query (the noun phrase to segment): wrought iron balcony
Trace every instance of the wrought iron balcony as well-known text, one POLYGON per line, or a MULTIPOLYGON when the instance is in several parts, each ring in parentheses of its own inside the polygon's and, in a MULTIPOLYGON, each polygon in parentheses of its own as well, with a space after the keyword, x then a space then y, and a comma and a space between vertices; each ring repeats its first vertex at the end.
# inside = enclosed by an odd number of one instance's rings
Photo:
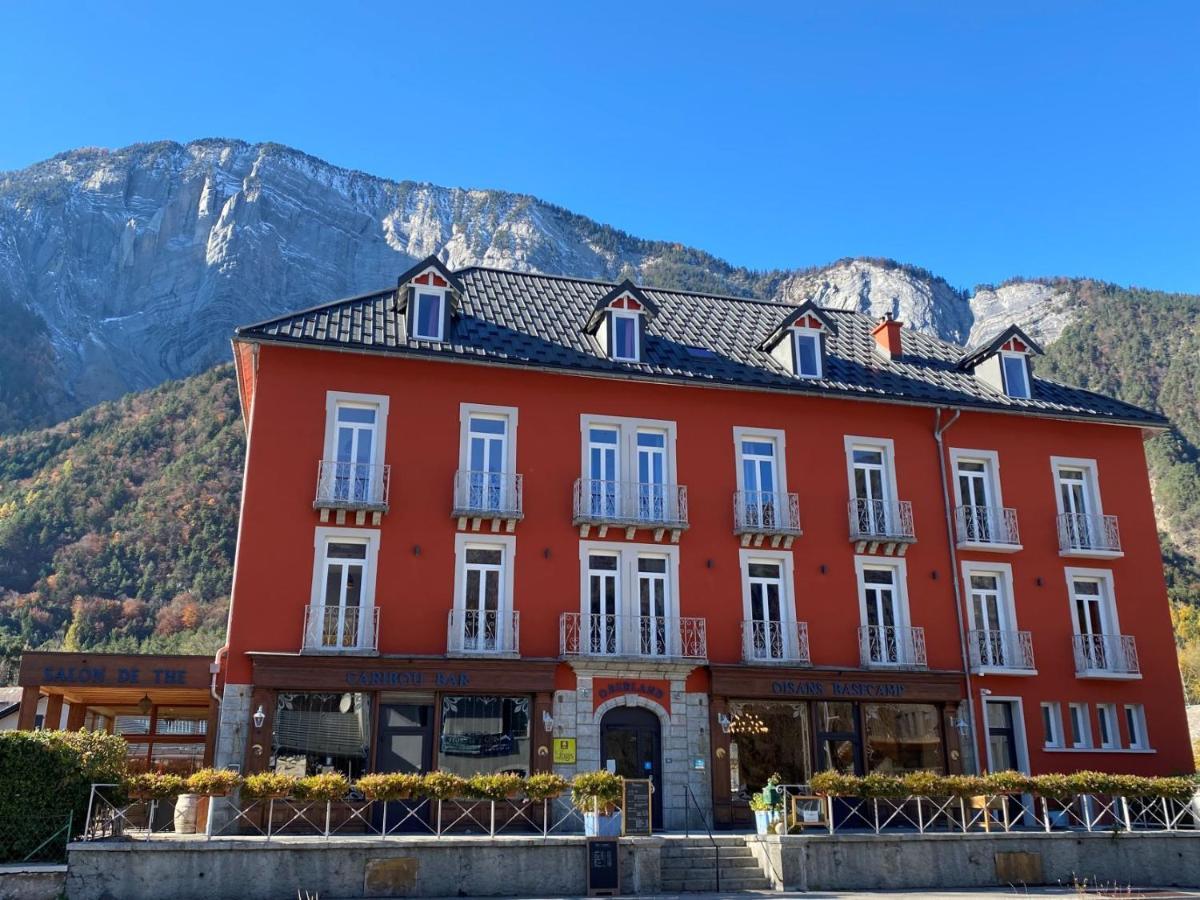
POLYGON ((520 474, 480 471, 459 470, 455 475, 454 482, 452 517, 459 519, 459 528, 465 528, 468 520, 472 520, 474 529, 478 531, 479 521, 490 518, 494 524, 493 530, 498 530, 500 521, 505 522, 507 531, 514 531, 515 523, 523 518, 523 479, 520 474))
POLYGON ((1060 555, 1098 556, 1110 557, 1122 554, 1117 517, 1112 515, 1097 516, 1067 513, 1057 516, 1060 555))
POLYGON ((856 542, 858 552, 868 548, 872 551, 879 545, 884 545, 885 553, 890 555, 898 549, 900 555, 904 555, 907 545, 916 541, 911 504, 907 501, 890 502, 878 500, 852 499, 848 505, 850 541, 856 542))
POLYGON ((1020 542, 1016 510, 1012 508, 973 506, 957 506, 956 511, 957 543, 961 547, 995 550, 997 552, 1010 552, 1020 549, 1020 542))
POLYGON ((706 622, 705 618, 587 614, 568 612, 560 616, 560 654, 565 657, 583 656, 594 657, 629 657, 671 659, 707 659, 706 622))
POLYGON ((874 626, 860 626, 859 633, 861 664, 868 668, 928 668, 924 630, 920 627, 874 626))
POLYGON ((775 663, 801 665, 811 664, 807 623, 757 620, 742 620, 743 661, 755 663, 775 663))
POLYGON ((381 514, 389 510, 390 465, 374 465, 334 460, 319 460, 318 477, 313 508, 321 512, 321 522, 328 521, 330 512, 334 512, 338 523, 344 523, 346 511, 355 512, 358 524, 363 524, 366 514, 370 513, 374 524, 378 524, 381 514))
POLYGON ((447 648, 449 654, 480 655, 519 655, 519 615, 517 611, 471 610, 455 608, 449 611, 448 620, 447 648))
POLYGON ((375 653, 378 647, 378 611, 375 607, 310 605, 305 607, 305 618, 302 649, 306 651, 320 652, 375 653))
POLYGON ((968 634, 968 647, 970 664, 973 671, 1006 672, 1017 674, 1035 674, 1035 668, 1031 632, 1025 631, 971 630, 968 634))
POLYGON ((790 548, 794 538, 801 534, 797 494, 759 491, 736 491, 733 497, 734 533, 742 538, 743 546, 748 545, 753 538, 755 546, 760 546, 765 536, 771 538, 772 546, 778 546, 782 540, 785 546, 790 548))
POLYGON ((581 478, 575 481, 573 501, 573 523, 581 528, 581 535, 586 537, 591 527, 597 527, 602 537, 609 527, 625 528, 628 539, 639 529, 654 529, 656 540, 660 540, 664 532, 670 531, 672 541, 677 541, 681 532, 688 527, 687 490, 685 486, 666 483, 611 481, 581 478))
POLYGON ((1114 634, 1077 634, 1072 638, 1077 676, 1089 678, 1130 678, 1141 677, 1134 636, 1114 634))

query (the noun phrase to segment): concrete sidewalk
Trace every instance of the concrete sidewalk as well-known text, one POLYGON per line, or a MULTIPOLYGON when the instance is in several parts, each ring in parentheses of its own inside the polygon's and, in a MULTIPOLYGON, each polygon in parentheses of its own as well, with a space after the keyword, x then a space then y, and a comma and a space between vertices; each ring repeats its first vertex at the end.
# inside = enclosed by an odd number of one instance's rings
MULTIPOLYGON (((611 900, 753 900, 771 898, 805 898, 809 900, 969 900, 973 898, 995 898, 1029 896, 1044 897, 1069 897, 1081 900, 1140 900, 1200 900, 1200 888, 1193 890, 1140 888, 1127 886, 1111 886, 1106 889, 1063 887, 1015 887, 1011 888, 927 891, 821 892, 793 892, 751 891, 747 892, 632 895, 619 895, 611 900)), ((429 900, 497 900, 497 898, 429 898, 429 900)), ((589 898, 563 897, 542 900, 589 900, 589 898)))

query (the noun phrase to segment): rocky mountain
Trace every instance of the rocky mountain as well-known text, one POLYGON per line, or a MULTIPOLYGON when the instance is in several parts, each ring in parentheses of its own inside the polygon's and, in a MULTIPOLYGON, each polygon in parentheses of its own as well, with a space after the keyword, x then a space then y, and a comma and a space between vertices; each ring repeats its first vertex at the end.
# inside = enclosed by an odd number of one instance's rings
POLYGON ((205 139, 187 144, 153 143, 112 150, 82 148, 0 177, 0 314, 15 324, 4 338, 15 346, 0 362, 0 431, 52 423, 100 401, 198 372, 227 358, 233 326, 387 284, 413 261, 437 251, 451 267, 475 264, 610 279, 629 277, 645 283, 801 301, 812 296, 826 305, 896 315, 915 327, 963 342, 991 324, 1020 318, 1053 338, 1070 318, 1071 305, 1050 284, 1016 283, 968 296, 927 271, 885 260, 844 260, 813 270, 753 272, 676 243, 642 240, 527 195, 391 181, 334 166, 281 145, 205 139))

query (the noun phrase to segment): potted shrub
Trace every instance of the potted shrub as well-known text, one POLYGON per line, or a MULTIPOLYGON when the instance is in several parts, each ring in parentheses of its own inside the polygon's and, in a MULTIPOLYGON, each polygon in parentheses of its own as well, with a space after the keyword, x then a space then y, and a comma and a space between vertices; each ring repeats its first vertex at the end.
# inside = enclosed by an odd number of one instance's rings
POLYGON ((845 774, 832 770, 826 770, 815 774, 810 778, 810 787, 815 795, 827 797, 858 797, 863 796, 863 779, 855 775, 845 774))
POLYGON ((619 836, 621 831, 621 813, 616 807, 623 794, 623 783, 620 777, 605 770, 577 774, 572 781, 572 803, 584 816, 585 836, 619 836))
POLYGON ((404 773, 378 773, 363 776, 356 781, 354 786, 367 800, 388 802, 406 800, 412 797, 421 788, 422 776, 418 774, 404 773))
POLYGON ((298 779, 294 793, 297 798, 303 800, 323 802, 330 802, 342 799, 349 790, 349 784, 347 778, 339 772, 328 772, 320 774, 308 776, 298 779))
POLYGON ((298 781, 296 776, 273 772, 260 772, 245 777, 242 785, 241 794, 243 798, 255 800, 268 800, 279 799, 291 796, 296 789, 298 781))
POLYGON ((147 772, 128 777, 124 783, 125 793, 134 800, 147 801, 154 801, 174 798, 185 792, 185 783, 183 778, 177 775, 168 773, 153 773, 147 772))
POLYGON ((1032 789, 1032 781, 1031 776, 1012 770, 1005 770, 1001 771, 988 773, 982 776, 986 784, 987 793, 998 795, 1008 795, 1026 793, 1032 789))
POLYGON ((493 774, 476 774, 467 780, 467 793, 470 798, 491 801, 501 801, 516 797, 521 792, 523 785, 521 776, 509 773, 497 773, 493 774))
POLYGON ((566 792, 570 784, 565 777, 552 773, 538 773, 527 777, 524 781, 524 792, 526 797, 533 801, 546 801, 556 799, 566 792))
POLYGON ((425 774, 421 780, 420 794, 425 797, 440 801, 465 796, 467 789, 467 780, 453 773, 441 771, 436 771, 425 774))
POLYGON ((774 823, 778 820, 779 813, 778 804, 769 797, 765 788, 764 790, 751 795, 749 805, 755 816, 756 833, 760 835, 769 834, 774 823))
POLYGON ((206 768, 195 772, 186 779, 186 786, 188 793, 209 797, 229 795, 242 784, 242 777, 235 771, 206 768))

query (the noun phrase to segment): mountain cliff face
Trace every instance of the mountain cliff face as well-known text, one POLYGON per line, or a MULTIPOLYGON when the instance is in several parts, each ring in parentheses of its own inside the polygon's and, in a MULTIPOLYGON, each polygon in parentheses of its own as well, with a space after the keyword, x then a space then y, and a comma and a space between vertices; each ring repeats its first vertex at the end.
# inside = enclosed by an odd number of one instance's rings
POLYGON ((95 403, 205 369, 228 357, 228 340, 233 326, 391 283, 411 262, 437 251, 451 267, 474 264, 609 279, 628 277, 648 284, 802 301, 811 297, 829 306, 896 315, 912 326, 963 342, 987 325, 1018 318, 1054 337, 1070 317, 1070 302, 1056 300, 1063 290, 1040 284, 1013 284, 969 298, 929 272, 883 260, 844 260, 819 269, 763 273, 737 268, 703 252, 676 244, 641 240, 529 196, 392 181, 333 166, 280 145, 205 139, 185 145, 156 142, 117 150, 81 149, 0 177, 0 307, 24 311, 29 339, 17 340, 23 359, 7 362, 11 397, 0 388, 0 431, 51 423, 95 403))

